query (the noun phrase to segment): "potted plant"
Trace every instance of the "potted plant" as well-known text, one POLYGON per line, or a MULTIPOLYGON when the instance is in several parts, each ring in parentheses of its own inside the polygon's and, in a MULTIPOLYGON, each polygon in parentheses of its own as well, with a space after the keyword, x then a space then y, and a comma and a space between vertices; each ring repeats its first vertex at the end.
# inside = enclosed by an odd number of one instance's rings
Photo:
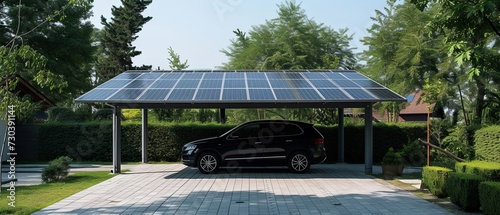
POLYGON ((384 157, 383 156, 382 165, 382 169, 383 173, 386 177, 401 176, 403 171, 403 166, 402 159, 400 153, 394 151, 394 150, 391 146, 388 151, 384 157))

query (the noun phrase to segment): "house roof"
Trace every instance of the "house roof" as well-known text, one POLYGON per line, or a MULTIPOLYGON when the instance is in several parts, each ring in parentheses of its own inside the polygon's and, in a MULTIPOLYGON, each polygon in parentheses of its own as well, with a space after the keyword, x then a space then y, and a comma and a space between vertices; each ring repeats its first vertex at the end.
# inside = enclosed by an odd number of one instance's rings
POLYGON ((19 92, 19 96, 21 97, 25 95, 30 95, 33 102, 41 102, 42 104, 43 109, 47 109, 47 108, 55 106, 55 103, 53 102, 39 90, 25 79, 16 73, 5 78, 0 81, 0 84, 5 84, 5 82, 10 80, 17 79, 18 81, 17 85, 13 91, 15 92, 19 92))
POLYGON ((400 111, 400 115, 411 114, 427 114, 428 112, 428 107, 430 106, 431 111, 433 109, 435 104, 431 104, 424 102, 421 98, 422 94, 422 90, 419 90, 407 96, 408 101, 409 103, 405 108, 400 111))

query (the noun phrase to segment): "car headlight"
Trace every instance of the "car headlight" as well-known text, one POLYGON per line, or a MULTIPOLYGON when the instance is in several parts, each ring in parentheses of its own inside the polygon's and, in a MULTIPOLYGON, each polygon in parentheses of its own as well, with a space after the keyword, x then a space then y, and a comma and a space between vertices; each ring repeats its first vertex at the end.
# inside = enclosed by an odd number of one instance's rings
POLYGON ((185 148, 186 151, 191 151, 195 149, 196 149, 196 145, 189 144, 191 145, 186 145, 185 148))

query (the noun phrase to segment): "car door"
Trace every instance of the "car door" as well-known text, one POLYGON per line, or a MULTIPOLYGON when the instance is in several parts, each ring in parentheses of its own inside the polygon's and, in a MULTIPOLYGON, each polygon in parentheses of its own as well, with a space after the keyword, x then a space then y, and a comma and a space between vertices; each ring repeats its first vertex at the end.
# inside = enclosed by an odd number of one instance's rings
POLYGON ((279 122, 281 123, 275 123, 270 125, 269 130, 272 135, 265 143, 263 148, 262 157, 266 159, 275 160, 282 160, 286 159, 286 156, 290 149, 300 141, 298 138, 303 131, 298 125, 291 123, 286 123, 279 122))
POLYGON ((231 133, 227 137, 227 141, 219 146, 222 152, 222 158, 226 161, 234 161, 245 162, 249 163, 256 159, 261 153, 261 148, 260 143, 258 140, 258 132, 261 124, 256 123, 252 124, 245 125, 231 133))

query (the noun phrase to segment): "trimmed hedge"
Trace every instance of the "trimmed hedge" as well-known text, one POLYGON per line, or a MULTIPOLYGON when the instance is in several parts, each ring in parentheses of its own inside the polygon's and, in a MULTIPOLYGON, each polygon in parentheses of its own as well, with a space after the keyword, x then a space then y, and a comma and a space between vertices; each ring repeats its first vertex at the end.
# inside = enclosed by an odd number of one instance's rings
MULTIPOLYGON (((52 160, 58 157, 67 155, 78 161, 112 161, 112 121, 100 121, 98 122, 76 123, 48 123, 35 125, 37 130, 36 139, 38 147, 38 159, 44 161, 52 160)), ((150 161, 179 161, 182 145, 194 140, 221 135, 236 125, 186 123, 180 124, 150 123, 148 134, 148 156, 150 161)), ((373 131, 373 161, 378 164, 391 146, 396 150, 400 150, 404 144, 412 140, 425 137, 425 124, 417 123, 401 123, 397 124, 374 124, 373 131)), ((122 139, 122 161, 141 161, 141 122, 123 122, 121 131, 122 139)), ((364 163, 364 126, 345 126, 345 162, 352 163, 364 163)), ((338 131, 336 126, 316 126, 325 138, 325 146, 328 158, 326 162, 336 162, 338 157, 337 150, 338 131)))
POLYGON ((498 204, 498 200, 500 199, 500 182, 481 182, 479 186, 479 197, 481 205, 482 212, 487 215, 495 215, 500 214, 500 204, 498 204))
POLYGON ((448 197, 448 193, 446 189, 446 184, 449 173, 453 171, 453 170, 447 168, 434 166, 425 166, 422 171, 422 183, 424 183, 427 187, 431 193, 440 198, 443 198, 448 197))
POLYGON ((482 177, 477 175, 467 174, 462 173, 450 172, 446 184, 446 189, 449 195, 451 201, 455 204, 461 207, 464 211, 468 211, 470 212, 475 211, 479 211, 480 207, 479 192, 479 185, 482 181, 486 180, 482 177))
POLYGON ((489 161, 496 162, 500 162, 500 126, 491 126, 489 127, 483 128, 477 131, 474 136, 474 141, 475 145, 474 146, 476 157, 476 159, 489 161))
POLYGON ((481 161, 473 161, 471 162, 460 162, 455 164, 455 168, 457 172, 478 175, 486 179, 494 181, 500 181, 500 163, 481 161))

